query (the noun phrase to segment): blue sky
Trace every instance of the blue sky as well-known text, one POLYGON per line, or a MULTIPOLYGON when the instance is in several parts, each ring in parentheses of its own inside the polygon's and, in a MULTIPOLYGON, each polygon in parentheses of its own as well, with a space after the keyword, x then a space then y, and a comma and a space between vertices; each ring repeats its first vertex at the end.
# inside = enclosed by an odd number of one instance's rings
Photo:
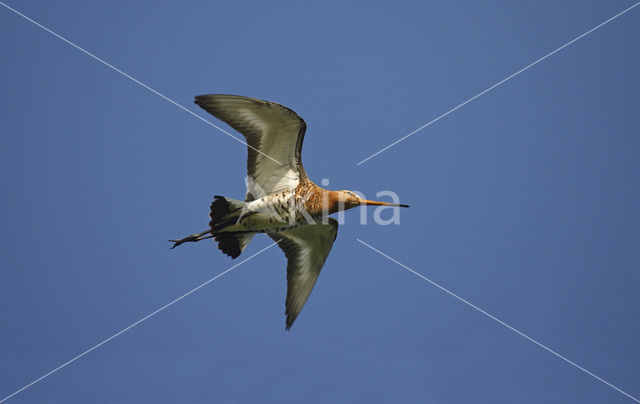
MULTIPOLYGON (((330 179, 330 189, 355 189, 371 197, 380 190, 392 190, 413 207, 403 211, 399 226, 359 225, 357 211, 349 213, 310 299, 290 333, 284 330, 285 258, 277 248, 270 249, 12 398, 9 402, 214 402, 627 403, 633 401, 355 241, 363 240, 632 395, 640 398, 640 247, 640 149, 639 78, 640 6, 362 165, 356 163, 631 5, 631 1, 354 2, 307 5, 275 2, 27 2, 6 3, 214 123, 220 123, 192 104, 194 94, 232 93, 276 101, 292 108, 308 122, 302 160, 312 180, 330 179)), ((245 146, 0 6, 0 100, 1 271, 0 294, 0 399, 6 396, 235 264, 210 242, 169 249, 167 239, 206 229, 212 195, 244 196, 245 146)), ((270 244, 268 237, 256 237, 242 257, 249 256, 270 244)))

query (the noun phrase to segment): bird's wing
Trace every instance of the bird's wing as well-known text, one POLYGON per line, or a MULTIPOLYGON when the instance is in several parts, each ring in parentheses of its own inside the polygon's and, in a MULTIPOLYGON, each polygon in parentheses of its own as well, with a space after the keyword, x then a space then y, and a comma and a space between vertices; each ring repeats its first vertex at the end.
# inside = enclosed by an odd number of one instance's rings
POLYGON ((288 260, 287 269, 286 329, 290 328, 306 302, 312 290, 337 235, 338 221, 330 217, 328 223, 310 224, 269 235, 273 240, 277 241, 288 260))
POLYGON ((202 95, 195 97, 195 103, 242 134, 246 139, 248 146, 248 158, 247 162, 248 180, 247 202, 274 193, 295 188, 301 179, 307 179, 301 161, 301 150, 307 123, 293 111, 279 104, 246 97, 231 95, 202 95))

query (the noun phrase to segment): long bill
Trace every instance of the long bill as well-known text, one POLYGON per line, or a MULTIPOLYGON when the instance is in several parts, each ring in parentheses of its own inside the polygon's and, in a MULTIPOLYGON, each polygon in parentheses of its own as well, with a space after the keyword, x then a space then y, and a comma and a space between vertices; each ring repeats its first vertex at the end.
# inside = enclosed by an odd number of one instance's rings
POLYGON ((361 200, 361 205, 382 206, 400 207, 404 207, 408 208, 409 206, 410 205, 402 204, 398 204, 385 202, 366 200, 361 200))

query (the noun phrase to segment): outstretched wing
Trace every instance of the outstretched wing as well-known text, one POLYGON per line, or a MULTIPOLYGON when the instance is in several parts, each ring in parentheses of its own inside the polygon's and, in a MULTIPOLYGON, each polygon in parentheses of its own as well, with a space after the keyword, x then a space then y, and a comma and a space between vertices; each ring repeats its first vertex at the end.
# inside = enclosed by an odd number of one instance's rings
POLYGON ((279 104, 246 97, 231 95, 202 95, 195 97, 195 103, 242 134, 246 139, 248 146, 248 158, 247 162, 248 180, 248 191, 246 200, 248 201, 285 190, 294 189, 298 184, 300 180, 306 177, 301 161, 301 150, 307 123, 293 111, 279 104))
POLYGON ((313 288, 337 235, 338 221, 330 217, 328 223, 310 224, 269 235, 273 240, 277 241, 288 260, 287 269, 286 330, 290 328, 306 302, 313 288))

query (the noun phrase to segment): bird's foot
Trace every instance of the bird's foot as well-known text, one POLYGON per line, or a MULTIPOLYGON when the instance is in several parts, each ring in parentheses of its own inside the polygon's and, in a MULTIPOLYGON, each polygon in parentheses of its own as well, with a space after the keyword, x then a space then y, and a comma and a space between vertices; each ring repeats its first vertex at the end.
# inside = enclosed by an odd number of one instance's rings
POLYGON ((170 239, 169 241, 175 243, 169 248, 172 249, 186 242, 195 242, 214 237, 213 236, 213 234, 209 234, 212 230, 208 230, 203 232, 191 235, 181 239, 170 239))

